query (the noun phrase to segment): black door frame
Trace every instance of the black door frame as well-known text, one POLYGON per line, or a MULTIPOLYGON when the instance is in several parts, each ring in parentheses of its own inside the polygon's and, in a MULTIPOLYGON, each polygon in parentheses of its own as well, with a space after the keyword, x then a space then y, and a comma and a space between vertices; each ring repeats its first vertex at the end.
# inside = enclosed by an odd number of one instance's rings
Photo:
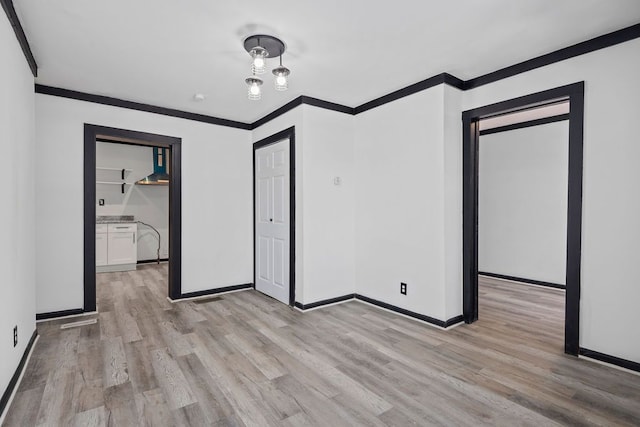
POLYGON ((170 299, 179 299, 181 295, 181 138, 89 124, 84 124, 84 283, 84 312, 91 312, 96 310, 95 224, 96 218, 96 143, 98 139, 116 143, 164 147, 170 149, 170 162, 171 177, 169 185, 169 262, 168 295, 170 299))
POLYGON ((289 183, 290 193, 290 225, 289 248, 290 254, 289 275, 290 273, 289 282, 290 287, 289 298, 289 305, 293 307, 295 303, 295 211, 296 204, 295 201, 295 125, 254 143, 253 146, 253 169, 252 173, 253 181, 253 253, 254 264, 253 286, 255 290, 256 276, 256 259, 255 255, 256 251, 256 206, 255 201, 256 197, 255 174, 255 155, 257 150, 264 147, 281 141, 288 138, 290 143, 290 151, 289 155, 290 169, 289 183))
POLYGON ((491 117, 560 101, 568 100, 570 105, 569 122, 568 204, 567 219, 566 288, 565 311, 565 353, 577 356, 579 351, 581 245, 582 215, 583 136, 584 108, 584 81, 548 90, 473 109, 462 112, 463 128, 463 316, 466 323, 472 323, 478 319, 478 171, 479 125, 480 119, 491 117))

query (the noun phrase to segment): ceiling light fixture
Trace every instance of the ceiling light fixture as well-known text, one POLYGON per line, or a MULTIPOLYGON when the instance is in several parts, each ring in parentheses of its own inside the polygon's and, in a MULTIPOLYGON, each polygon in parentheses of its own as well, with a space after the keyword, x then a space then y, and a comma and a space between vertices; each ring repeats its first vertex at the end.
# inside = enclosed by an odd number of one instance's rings
POLYGON ((253 100, 261 100, 261 87, 260 87, 263 83, 262 79, 254 75, 253 76, 246 78, 245 81, 248 86, 248 99, 253 100))
POLYGON ((288 86, 288 77, 290 73, 290 70, 282 65, 282 54, 280 54, 280 65, 272 70, 272 72, 276 78, 275 79, 275 89, 278 91, 282 91, 287 90, 288 86))
POLYGON ((261 98, 261 87, 263 80, 256 75, 266 72, 266 58, 280 58, 280 65, 272 70, 275 77, 275 89, 282 92, 288 88, 288 77, 291 73, 290 70, 282 65, 282 56, 286 49, 284 42, 277 38, 272 36, 261 34, 248 36, 244 41, 244 48, 249 53, 252 58, 252 75, 244 80, 248 86, 248 97, 252 100, 257 100, 261 98))
POLYGON ((252 72, 256 74, 263 74, 266 70, 266 59, 269 55, 268 51, 259 45, 251 49, 250 54, 253 59, 252 64, 252 72))

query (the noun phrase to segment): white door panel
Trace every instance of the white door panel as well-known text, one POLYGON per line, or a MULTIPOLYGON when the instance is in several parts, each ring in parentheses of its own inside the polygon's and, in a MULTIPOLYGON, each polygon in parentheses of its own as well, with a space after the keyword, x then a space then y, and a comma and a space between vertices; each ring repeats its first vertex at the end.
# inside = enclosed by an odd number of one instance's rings
POLYGON ((286 220, 285 209, 285 184, 286 180, 285 176, 281 175, 282 176, 275 176, 272 178, 273 186, 273 222, 277 224, 284 224, 286 220))
POLYGON ((272 179, 268 177, 259 179, 258 191, 257 193, 258 203, 257 203, 259 211, 258 220, 262 223, 268 223, 271 218, 271 183, 272 179))
POLYGON ((271 250, 270 248, 272 239, 263 236, 259 236, 258 239, 257 249, 258 253, 257 255, 258 265, 258 278, 265 281, 270 282, 271 280, 271 250))
POLYGON ((285 287, 285 258, 288 258, 288 252, 286 252, 286 243, 282 239, 274 238, 273 241, 273 259, 274 257, 273 266, 274 270, 273 281, 274 285, 281 287, 285 287))
POLYGON ((289 304, 290 274, 290 208, 289 157, 290 143, 288 138, 276 143, 255 150, 255 171, 256 193, 255 198, 256 220, 256 246, 255 250, 256 264, 256 289, 284 303, 289 304))

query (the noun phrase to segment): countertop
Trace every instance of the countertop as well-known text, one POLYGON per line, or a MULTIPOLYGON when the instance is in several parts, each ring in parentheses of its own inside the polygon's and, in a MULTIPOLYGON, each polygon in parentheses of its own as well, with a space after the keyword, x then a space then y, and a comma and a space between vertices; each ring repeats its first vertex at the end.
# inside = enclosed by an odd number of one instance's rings
POLYGON ((135 222, 133 215, 110 215, 106 216, 96 216, 96 224, 103 224, 124 223, 130 223, 135 222))

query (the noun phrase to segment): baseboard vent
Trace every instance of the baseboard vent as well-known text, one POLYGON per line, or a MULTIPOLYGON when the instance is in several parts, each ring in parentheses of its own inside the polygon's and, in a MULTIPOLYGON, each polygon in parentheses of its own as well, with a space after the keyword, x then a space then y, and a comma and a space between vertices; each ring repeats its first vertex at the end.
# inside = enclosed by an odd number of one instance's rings
POLYGON ((61 325, 59 329, 67 329, 77 327, 85 326, 87 325, 96 324, 98 319, 96 317, 92 319, 85 320, 79 321, 66 323, 61 325))

